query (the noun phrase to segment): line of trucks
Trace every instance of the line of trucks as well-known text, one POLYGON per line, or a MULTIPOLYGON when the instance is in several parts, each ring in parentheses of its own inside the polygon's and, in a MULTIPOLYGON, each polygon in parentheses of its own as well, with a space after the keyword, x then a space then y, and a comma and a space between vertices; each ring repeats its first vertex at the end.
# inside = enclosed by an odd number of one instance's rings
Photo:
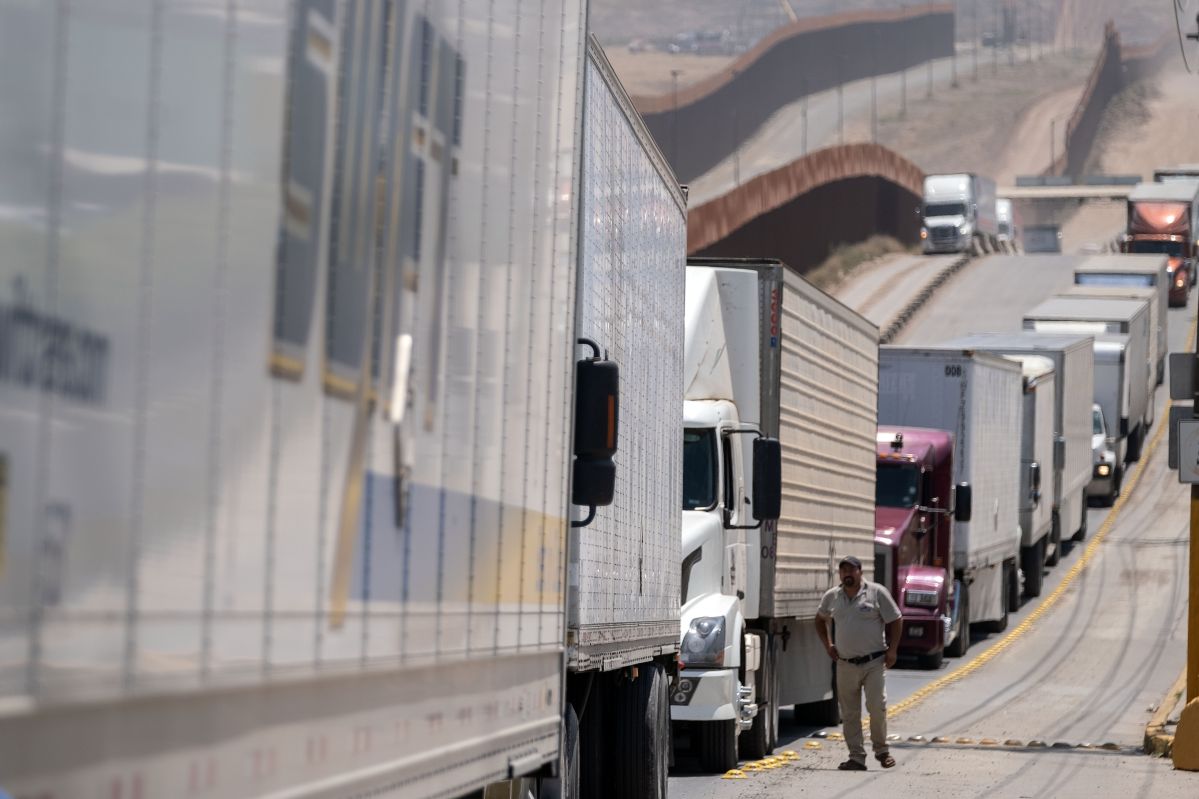
POLYGON ((1065 304, 1031 310, 1023 330, 919 348, 878 346, 878 329, 776 260, 685 260, 686 198, 587 28, 584 2, 556 2, 552 18, 510 20, 517 33, 493 31, 489 5, 299 0, 244 27, 232 16, 102 10, 81 19, 28 3, 0 11, 0 30, 21 30, 0 53, 16 84, 56 86, 53 112, 0 132, 0 159, 28 213, 0 225, 0 443, 0 787, 17 796, 664 797, 676 739, 714 772, 775 749, 780 706, 799 705, 828 725, 839 721, 832 667, 815 633, 814 614, 842 556, 856 554, 895 595, 904 614, 903 651, 933 665, 968 648, 973 623, 1001 629, 1023 593, 1034 597, 1066 539, 1086 534, 1085 495, 1118 492, 1122 465, 1138 456, 1152 412, 1167 276, 1165 257, 1129 257, 1078 275, 1065 304), (65 67, 65 56, 114 50, 142 53, 153 73, 145 83, 65 67), (127 112, 87 126, 98 96, 127 112))

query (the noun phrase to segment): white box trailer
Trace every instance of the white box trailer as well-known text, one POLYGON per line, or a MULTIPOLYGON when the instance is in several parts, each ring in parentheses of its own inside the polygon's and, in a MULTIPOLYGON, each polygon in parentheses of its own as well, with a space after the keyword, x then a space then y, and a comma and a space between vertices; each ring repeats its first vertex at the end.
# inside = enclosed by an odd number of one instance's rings
POLYGON ((1074 271, 1074 285, 1083 288, 1137 289, 1142 288, 1152 288, 1157 301, 1151 304, 1156 310, 1150 325, 1157 330, 1158 356, 1156 364, 1156 384, 1161 385, 1164 379, 1166 354, 1169 350, 1168 338, 1169 294, 1171 287, 1171 275, 1168 256, 1163 255, 1143 255, 1123 254, 1087 257, 1074 271))
POLYGON ((1054 415, 1057 375, 1053 361, 1040 355, 1023 354, 1003 356, 1021 365, 1024 392, 1021 434, 1020 513, 1021 543, 1020 560, 1025 596, 1036 597, 1040 595, 1043 581, 1043 567, 1055 565, 1060 558, 1061 532, 1056 523, 1052 488, 1043 476, 1047 474, 1052 479, 1055 444, 1055 422, 1054 415))
MULTIPOLYGON (((663 669, 677 647, 677 507, 680 368, 684 215, 681 195, 623 96, 584 51, 585 4, 566 0, 493 31, 487 3, 287 2, 256 10, 251 19, 120 0, 68 14, 59 5, 6 4, 0 12, 1 109, 29 123, 0 129, 5 201, 25 210, 0 222, 0 606, 0 781, 17 796, 461 796, 494 781, 574 766, 566 632, 603 619, 622 628, 617 663, 648 657, 629 689, 606 694, 616 713, 658 708, 660 723, 628 724, 635 761, 606 760, 613 771, 642 774, 667 758, 647 743, 666 726, 663 669), (615 505, 599 509, 587 550, 620 586, 620 597, 583 597, 587 565, 568 576, 574 387, 579 335, 594 337, 626 370, 615 505), (583 133, 583 75, 591 120, 583 133), (646 625, 669 636, 626 634, 646 625), (579 222, 582 207, 609 214, 579 222)), ((574 641, 575 669, 609 667, 582 661, 587 647, 574 641)))
POLYGON ((684 543, 683 674, 671 713, 675 721, 695 725, 703 764, 716 771, 735 763, 738 748, 753 757, 774 749, 779 706, 820 702, 817 711, 835 723, 831 664, 817 636, 814 621, 821 596, 836 582, 836 565, 845 554, 873 563, 878 328, 775 260, 693 258, 688 261, 685 418, 684 543), (746 503, 755 472, 743 431, 779 438, 782 452, 781 518, 755 526, 746 503), (698 649, 697 629, 724 629, 727 649, 722 657, 698 649))
POLYGON ((972 486, 973 510, 971 521, 954 524, 953 569, 955 577, 955 612, 968 623, 990 622, 997 626, 1005 625, 1008 611, 1016 607, 1019 581, 1017 561, 1021 542, 1019 518, 1021 474, 1021 436, 1023 393, 1021 366, 1000 356, 946 345, 939 347, 883 346, 880 350, 879 385, 879 424, 926 427, 951 431, 954 435, 955 483, 967 483, 972 486))
MULTIPOLYGON (((1127 386, 1123 386, 1123 374, 1120 380, 1123 397, 1119 418, 1106 417, 1109 425, 1118 425, 1118 439, 1126 439, 1125 460, 1138 461, 1148 428, 1154 423, 1155 411, 1154 394, 1156 386, 1155 372, 1150 357, 1152 340, 1148 300, 1059 296, 1046 300, 1024 314, 1023 329, 1045 332, 1088 334, 1098 337, 1107 333, 1126 336, 1122 372, 1126 372, 1127 386)), ((1099 353, 1096 349, 1096 401, 1103 404, 1099 397, 1099 353)), ((1110 408, 1105 404, 1105 415, 1110 408)))
POLYGON ((968 349, 975 349, 1001 355, 1041 355, 1052 360, 1056 371, 1055 436, 1058 442, 1054 455, 1052 485, 1054 510, 1060 537, 1081 540, 1085 537, 1087 515, 1086 492, 1092 473, 1092 435, 1091 412, 1095 387, 1093 339, 1088 335, 1040 333, 1021 331, 1013 333, 982 333, 951 340, 946 345, 968 349))

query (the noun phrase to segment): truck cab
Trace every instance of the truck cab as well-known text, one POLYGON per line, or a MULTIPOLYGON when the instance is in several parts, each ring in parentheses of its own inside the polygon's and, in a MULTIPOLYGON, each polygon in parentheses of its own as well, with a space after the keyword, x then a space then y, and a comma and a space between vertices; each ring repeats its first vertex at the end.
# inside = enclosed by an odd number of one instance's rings
POLYGON ((1097 497, 1105 504, 1110 506, 1119 495, 1122 475, 1122 469, 1117 457, 1115 439, 1109 435, 1103 407, 1096 402, 1092 408, 1092 451, 1093 467, 1092 478, 1087 488, 1087 497, 1097 497))
POLYGON ((876 440, 877 464, 876 494, 875 579, 888 587, 903 613, 903 631, 900 648, 902 654, 916 656, 927 665, 940 666, 945 648, 960 632, 954 611, 956 591, 952 576, 954 491, 953 480, 953 435, 947 431, 922 428, 880 426, 876 440))
POLYGON ((1169 257, 1169 298, 1171 306, 1184 306, 1195 279, 1196 229, 1199 224, 1199 181, 1191 179, 1177 179, 1159 183, 1140 183, 1130 192, 1127 203, 1127 220, 1126 231, 1120 243, 1120 252, 1134 254, 1163 254, 1169 257))
POLYGON ((920 234, 924 254, 963 252, 971 250, 976 239, 983 249, 992 249, 999 231, 994 182, 981 176, 969 174, 927 175, 924 179, 921 212, 922 224, 920 234))

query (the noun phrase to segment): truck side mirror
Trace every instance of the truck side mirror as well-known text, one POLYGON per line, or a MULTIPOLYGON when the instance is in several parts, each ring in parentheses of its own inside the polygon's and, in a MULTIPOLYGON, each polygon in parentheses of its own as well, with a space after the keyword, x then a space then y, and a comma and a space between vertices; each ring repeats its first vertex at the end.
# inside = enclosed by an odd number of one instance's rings
POLYGON ((972 487, 967 483, 960 483, 956 486, 955 495, 954 520, 958 522, 969 522, 972 515, 972 487))
POLYGON ((1031 498, 1034 503, 1039 503, 1041 496, 1041 465, 1037 462, 1032 462, 1029 467, 1029 472, 1030 490, 1031 498))
POLYGON ((1059 435, 1055 437, 1054 446, 1054 462, 1056 470, 1064 467, 1066 457, 1065 453, 1066 449, 1066 441, 1064 436, 1059 435))
POLYGON ((781 446, 778 439, 761 437, 753 441, 753 466, 754 470, 753 489, 753 514, 756 521, 776 520, 780 517, 781 507, 781 446))
POLYGON ((571 500, 573 504, 590 507, 590 513, 582 522, 571 522, 574 527, 584 527, 593 520, 596 507, 609 505, 613 502, 616 470, 612 457, 617 451, 618 433, 619 369, 616 363, 601 357, 599 346, 589 339, 579 339, 580 343, 593 348, 593 357, 577 361, 575 386, 574 447, 575 460, 572 469, 571 500))

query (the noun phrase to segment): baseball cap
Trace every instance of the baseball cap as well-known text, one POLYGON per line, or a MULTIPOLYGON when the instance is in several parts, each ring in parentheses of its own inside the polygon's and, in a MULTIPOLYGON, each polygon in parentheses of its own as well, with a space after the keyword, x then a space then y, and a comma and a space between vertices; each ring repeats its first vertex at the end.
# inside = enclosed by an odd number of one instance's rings
POLYGON ((839 562, 838 567, 849 565, 861 571, 862 566, 861 561, 856 557, 851 555, 843 557, 839 562))

